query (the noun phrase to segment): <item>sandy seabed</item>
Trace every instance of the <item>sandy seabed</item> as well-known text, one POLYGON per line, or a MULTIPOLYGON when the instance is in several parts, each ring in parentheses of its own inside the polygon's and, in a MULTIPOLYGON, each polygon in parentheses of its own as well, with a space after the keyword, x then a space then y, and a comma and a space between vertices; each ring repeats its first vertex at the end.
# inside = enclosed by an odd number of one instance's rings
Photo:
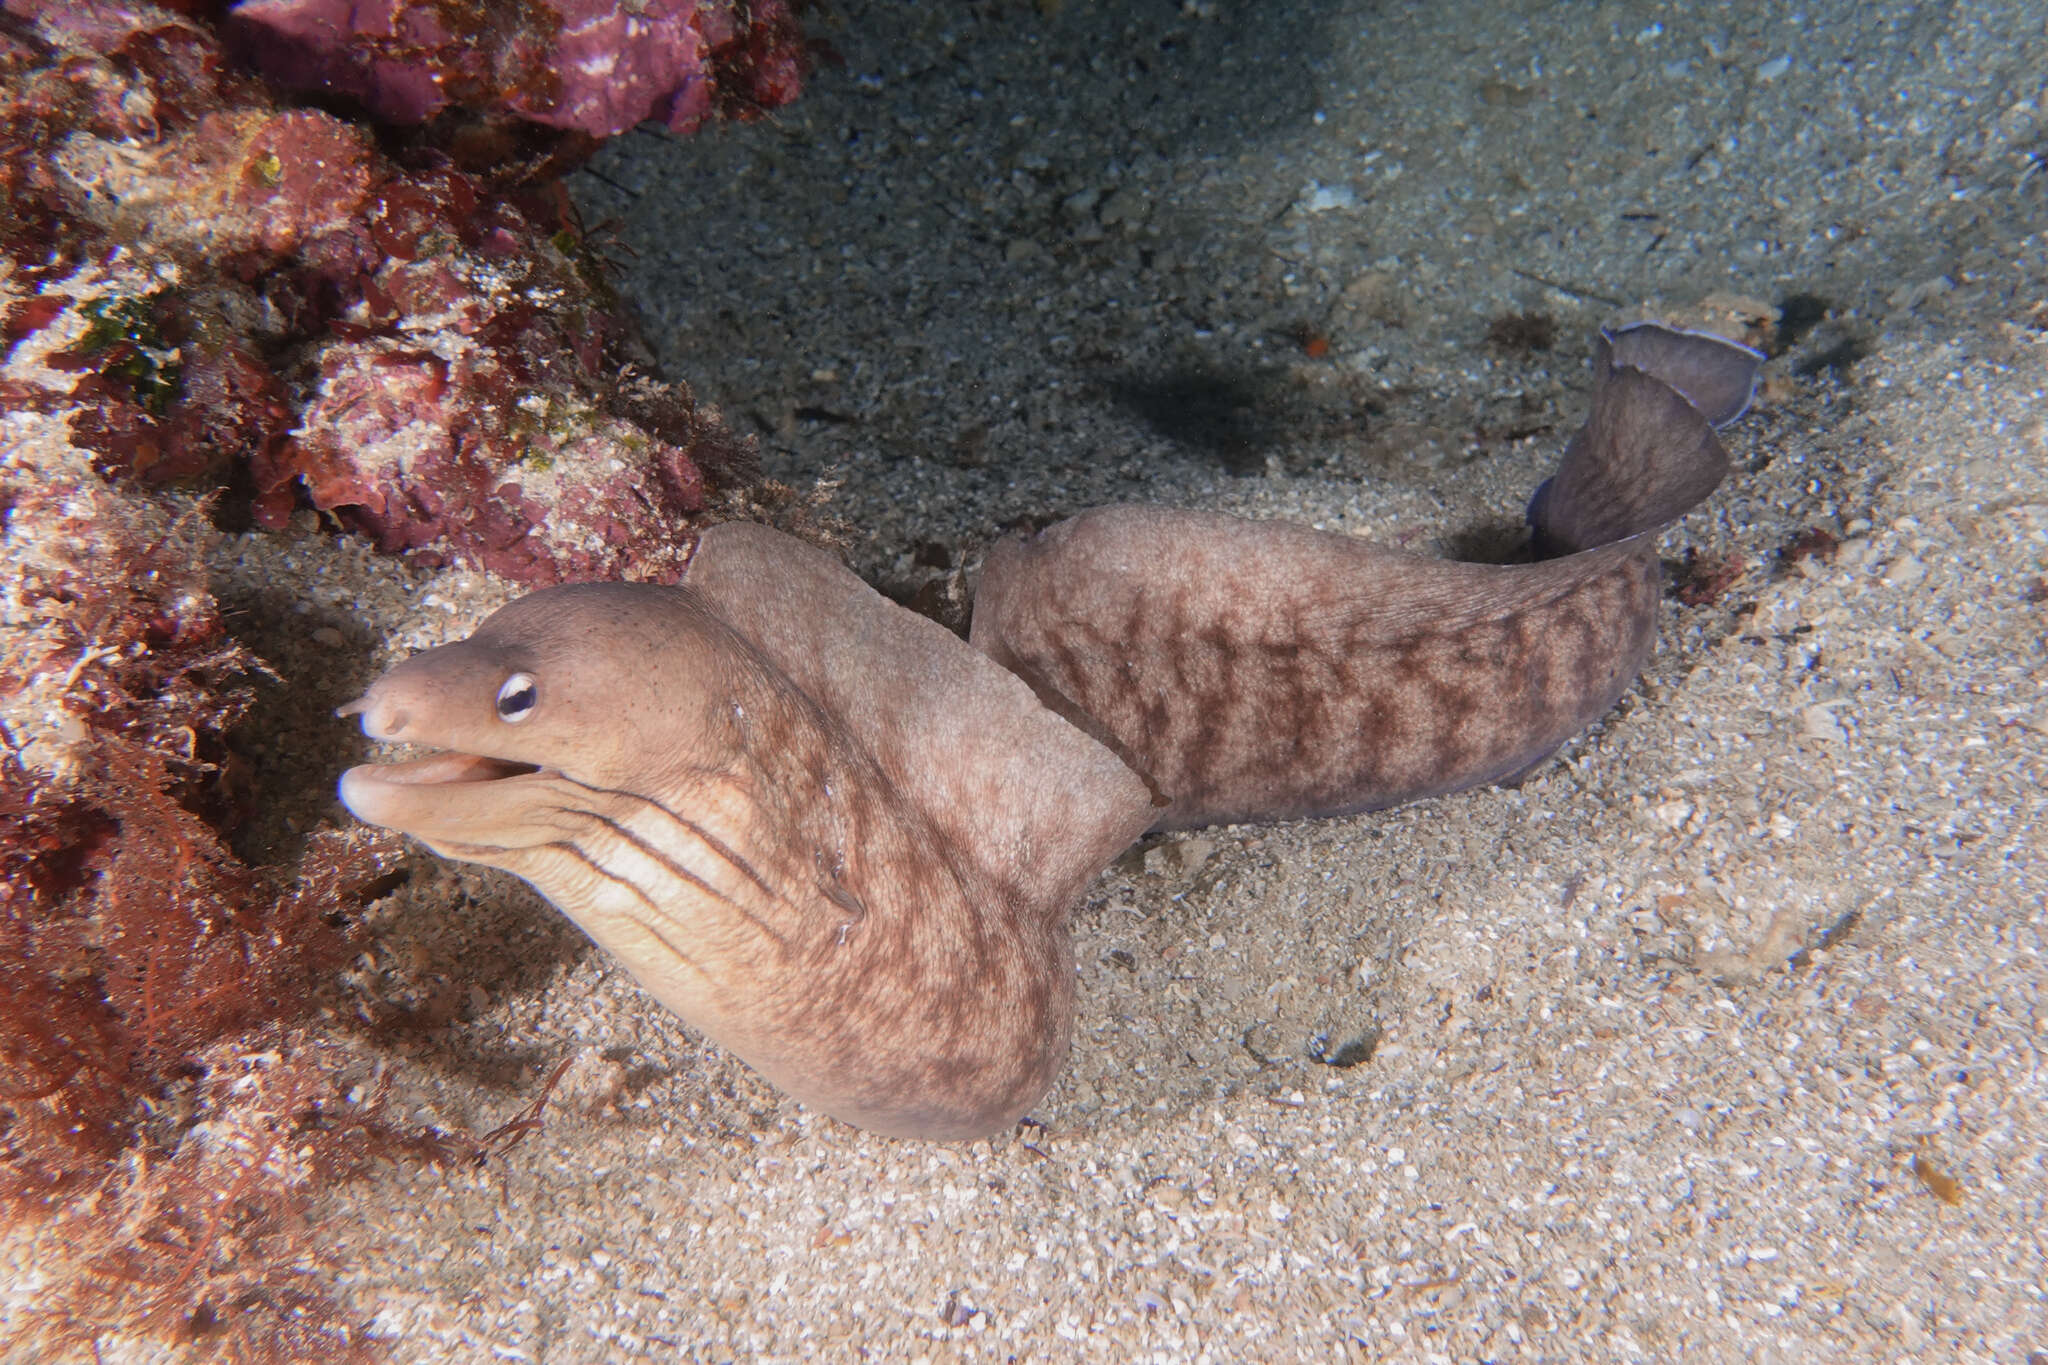
MULTIPOLYGON (((1737 472, 1664 540, 1665 558, 1743 570, 1712 602, 1667 601, 1658 655, 1615 713, 1518 789, 1469 792, 1382 814, 1149 840, 1107 872, 1074 915, 1081 1002, 1072 1064, 1025 1129, 950 1147, 869 1137, 785 1100, 657 1007, 537 898, 506 877, 427 861, 384 922, 368 973, 441 974, 468 1004, 443 1037, 392 1059, 411 1113, 481 1130, 513 1115, 559 1058, 575 1058, 540 1130, 478 1174, 386 1167, 320 1209, 346 1266, 339 1290, 404 1360, 1660 1360, 2037 1362, 2048 1358, 2048 1009, 2042 1004, 2048 750, 2048 13, 2040 5, 1048 2, 840 5, 810 21, 844 59, 775 120, 678 141, 637 134, 613 142, 574 187, 590 220, 613 219, 623 281, 668 369, 761 438, 770 475, 803 489, 827 483, 857 570, 902 592, 1019 522, 1132 499, 1287 518, 1451 556, 1499 545, 1584 411, 1593 329, 1645 316, 1779 331, 1762 404, 1727 435, 1737 472), (1547 351, 1488 340, 1496 319, 1529 312, 1555 322, 1547 351)), ((324 791, 352 741, 295 736, 396 656, 463 633, 508 591, 473 574, 420 575, 312 535, 241 542, 239 572, 352 620, 363 644, 270 744, 324 791)))

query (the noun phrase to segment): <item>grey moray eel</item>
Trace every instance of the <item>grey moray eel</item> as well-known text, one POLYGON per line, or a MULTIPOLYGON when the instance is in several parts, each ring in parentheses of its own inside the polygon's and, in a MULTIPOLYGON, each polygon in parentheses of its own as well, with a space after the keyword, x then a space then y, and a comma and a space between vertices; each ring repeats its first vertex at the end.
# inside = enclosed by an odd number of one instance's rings
POLYGON ((1371 809, 1517 776, 1607 709, 1637 674, 1652 647, 1661 573, 1649 535, 1711 494, 1728 466, 1714 431, 1748 407, 1761 355, 1721 338, 1647 324, 1599 337, 1592 414, 1528 509, 1537 562, 1487 566, 1431 560, 1300 527, 1149 507, 1101 508, 991 549, 977 595, 970 643, 881 597, 825 552, 756 525, 707 529, 679 585, 583 584, 539 591, 507 605, 465 639, 401 662, 345 708, 372 739, 429 746, 428 757, 350 768, 340 797, 358 818, 415 836, 438 854, 513 871, 555 904, 669 1008, 804 1103, 865 1129, 911 1138, 972 1139, 1015 1123, 1052 1083, 1069 1047, 1075 986, 1066 916, 1092 879, 1144 830, 1371 809))

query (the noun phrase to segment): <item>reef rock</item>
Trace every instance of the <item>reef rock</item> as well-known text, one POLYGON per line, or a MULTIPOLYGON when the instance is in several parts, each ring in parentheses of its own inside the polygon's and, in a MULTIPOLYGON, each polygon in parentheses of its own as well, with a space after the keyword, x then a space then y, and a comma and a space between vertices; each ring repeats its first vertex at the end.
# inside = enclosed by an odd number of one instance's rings
POLYGON ((659 120, 675 131, 693 131, 713 114, 744 115, 785 104, 798 93, 806 64, 801 37, 786 0, 652 0, 629 6, 605 0, 370 0, 245 0, 230 16, 230 28, 259 68, 285 88, 347 96, 383 121, 420 123, 453 106, 490 114, 505 113, 546 126, 607 138, 645 120, 659 120))
POLYGON ((282 109, 233 66, 210 28, 148 6, 5 0, 12 20, 0 34, 0 249, 13 263, 0 282, 0 395, 11 409, 63 416, 104 475, 154 484, 224 485, 260 524, 279 525, 306 502, 390 550, 433 564, 462 561, 534 585, 579 578, 666 579, 679 571, 710 488, 750 478, 750 451, 682 389, 631 372, 631 332, 558 189, 500 192, 428 149, 394 162, 364 129, 317 109, 282 109))

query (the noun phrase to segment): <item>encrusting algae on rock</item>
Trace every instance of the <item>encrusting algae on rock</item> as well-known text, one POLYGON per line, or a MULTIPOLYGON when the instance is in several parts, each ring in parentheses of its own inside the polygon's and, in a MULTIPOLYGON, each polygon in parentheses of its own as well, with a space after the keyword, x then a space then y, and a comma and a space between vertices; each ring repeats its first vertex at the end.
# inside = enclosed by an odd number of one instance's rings
POLYGON ((0 285, 9 408, 63 418, 105 474, 153 485, 227 484, 223 512, 275 527, 306 504, 421 564, 466 563, 530 585, 601 576, 662 580, 680 569, 677 528, 703 513, 714 494, 752 479, 752 452, 682 388, 633 372, 633 332, 580 240, 567 201, 552 184, 525 185, 523 162, 472 171, 426 142, 387 157, 367 130, 319 110, 281 108, 235 66, 205 25, 144 6, 62 7, 15 1, 9 11, 34 21, 0 34, 0 192, 0 242, 16 267, 0 285))
POLYGON ((715 115, 745 117, 790 102, 801 85, 809 57, 788 0, 644 0, 629 6, 605 0, 554 0, 517 4, 467 0, 245 0, 229 16, 230 33, 258 69, 285 88, 353 98, 381 122, 416 125, 456 108, 489 118, 514 118, 602 139, 655 119, 674 132, 692 132, 715 115))
POLYGON ((228 634, 203 559, 214 532, 201 507, 171 508, 104 483, 82 461, 16 446, 0 474, 11 576, 0 599, 0 1211, 41 1238, 34 1309, 12 1318, 0 1345, 62 1358, 116 1328, 221 1340, 231 1356, 280 1341, 348 1356, 357 1328, 321 1293, 299 1208, 310 1191, 408 1139, 341 1095, 346 1050, 302 1027, 328 996, 334 970, 354 953, 358 911, 387 889, 399 855, 394 843, 328 829, 313 834, 289 863, 254 866, 229 845, 253 797, 252 774, 228 736, 253 703, 263 665, 228 634), (306 1126, 320 1112, 335 1120, 325 1137, 306 1126))
MULTIPOLYGON (((633 372, 634 336, 553 177, 592 139, 481 121, 381 141, 368 129, 322 109, 285 107, 240 65, 207 20, 145 4, 6 1, 0 17, 0 518, 8 569, 0 588, 0 1204, 19 1278, 0 1297, 0 1354, 23 1359, 89 1358, 139 1336, 236 1360, 372 1358, 368 1328, 327 1293, 334 1261, 306 1212, 311 1199, 380 1158, 468 1163, 485 1148, 387 1116, 367 1031, 417 1027, 343 982, 367 915, 406 875, 396 839, 324 826, 256 836, 258 816, 298 774, 251 757, 238 728, 277 675, 233 632, 216 583, 230 533, 322 517, 422 566, 463 564, 525 583, 674 576, 700 513, 753 480, 752 452, 681 387, 633 372)), ((800 63, 743 25, 727 33, 726 68, 760 82, 712 109, 733 114, 793 94, 800 63)), ((776 10, 775 43, 797 41, 787 14, 776 10)), ((246 620, 234 630, 255 639, 281 623, 246 620)))

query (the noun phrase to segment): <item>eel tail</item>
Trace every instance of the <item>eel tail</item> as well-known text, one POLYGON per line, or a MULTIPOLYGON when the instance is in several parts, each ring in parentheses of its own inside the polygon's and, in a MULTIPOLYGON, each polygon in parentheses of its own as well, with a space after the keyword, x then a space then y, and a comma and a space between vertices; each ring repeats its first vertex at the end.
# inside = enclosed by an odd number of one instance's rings
POLYGON ((1714 431, 1739 417, 1751 403, 1763 355, 1751 348, 1717 336, 1647 323, 1600 335, 1595 354, 1595 385, 1590 418, 1570 442, 1556 474, 1535 491, 1527 513, 1536 557, 1550 558, 1594 548, 1655 529, 1677 519, 1712 493, 1727 472, 1729 461, 1714 431))

